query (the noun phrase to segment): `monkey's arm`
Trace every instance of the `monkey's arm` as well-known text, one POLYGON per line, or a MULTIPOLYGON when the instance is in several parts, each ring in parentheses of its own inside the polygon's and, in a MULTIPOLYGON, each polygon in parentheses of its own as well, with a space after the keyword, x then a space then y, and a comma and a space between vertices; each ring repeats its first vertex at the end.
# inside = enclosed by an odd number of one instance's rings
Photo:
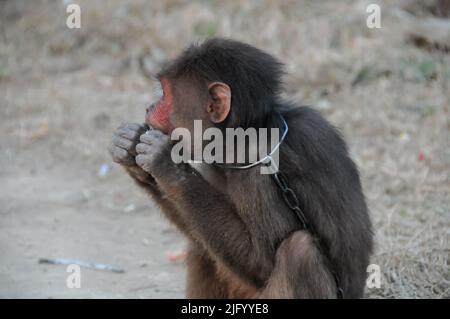
POLYGON ((167 147, 166 138, 162 137, 161 132, 151 131, 141 136, 141 142, 136 147, 137 154, 136 163, 154 177, 158 186, 170 201, 184 222, 188 233, 205 247, 215 256, 237 273, 244 274, 245 278, 255 285, 261 287, 272 271, 274 261, 268 256, 260 253, 246 226, 237 213, 236 208, 226 195, 210 185, 194 170, 188 164, 175 164, 170 157, 170 147, 167 147))
POLYGON ((179 216, 176 209, 159 188, 155 180, 152 175, 145 171, 140 167, 136 165, 136 145, 139 141, 139 138, 149 127, 143 124, 131 123, 127 123, 122 125, 114 132, 109 151, 114 161, 122 166, 136 183, 139 186, 150 194, 154 200, 165 212, 169 219, 183 230, 185 227, 183 220, 179 216))
POLYGON ((173 174, 157 174, 156 179, 158 183, 181 214, 190 232, 210 251, 238 273, 245 274, 252 283, 261 287, 269 276, 272 269, 272 263, 267 256, 257 256, 256 252, 260 250, 255 247, 256 243, 252 239, 245 225, 238 215, 235 207, 225 194, 210 185, 196 172, 188 165, 174 165, 170 162, 160 162, 158 172, 173 172, 173 174))
POLYGON ((186 232, 187 228, 184 221, 181 217, 176 208, 173 204, 161 190, 158 186, 153 176, 143 170, 138 166, 125 167, 126 170, 130 176, 136 183, 139 186, 147 192, 153 199, 156 203, 164 212, 171 222, 178 226, 187 236, 192 238, 189 233, 186 232))

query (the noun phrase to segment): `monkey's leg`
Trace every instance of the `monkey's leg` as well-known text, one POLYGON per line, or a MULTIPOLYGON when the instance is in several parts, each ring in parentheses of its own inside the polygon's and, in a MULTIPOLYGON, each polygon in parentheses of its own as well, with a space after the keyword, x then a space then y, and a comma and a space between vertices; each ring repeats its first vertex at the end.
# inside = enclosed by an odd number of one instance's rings
POLYGON ((276 254, 276 261, 275 266, 266 286, 260 296, 262 298, 336 298, 336 287, 333 276, 327 268, 324 262, 324 258, 318 249, 311 236, 308 232, 302 231, 297 231, 284 240, 279 247, 276 254))
POLYGON ((215 263, 201 247, 191 242, 187 254, 186 265, 187 263, 187 288, 186 290, 187 298, 193 299, 210 298, 226 298, 226 287, 219 280, 215 263))

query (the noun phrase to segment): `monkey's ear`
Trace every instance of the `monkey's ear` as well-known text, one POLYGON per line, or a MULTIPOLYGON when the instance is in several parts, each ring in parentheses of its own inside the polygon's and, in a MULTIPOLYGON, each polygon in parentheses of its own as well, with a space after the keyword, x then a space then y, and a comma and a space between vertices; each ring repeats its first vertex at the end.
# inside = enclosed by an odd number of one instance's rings
POLYGON ((228 115, 230 111, 231 103, 231 91, 230 87, 226 84, 221 82, 214 82, 208 85, 210 97, 211 97, 208 103, 207 109, 211 122, 216 123, 220 123, 224 121, 228 115))

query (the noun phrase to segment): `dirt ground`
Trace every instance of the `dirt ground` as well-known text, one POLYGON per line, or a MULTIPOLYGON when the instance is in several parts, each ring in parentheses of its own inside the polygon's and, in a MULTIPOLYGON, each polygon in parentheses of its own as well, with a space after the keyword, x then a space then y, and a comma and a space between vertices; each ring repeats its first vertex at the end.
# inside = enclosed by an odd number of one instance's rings
MULTIPOLYGON (((118 1, 73 1, 81 6, 81 29, 66 28, 66 5, 72 1, 26 1, 0 0, 0 298, 175 298, 184 296, 184 263, 171 258, 182 254, 185 243, 174 227, 170 225, 148 199, 110 159, 107 148, 112 131, 123 121, 141 122, 152 91, 152 85, 141 70, 156 71, 159 65, 189 43, 213 36, 227 36, 253 44, 274 54, 286 64, 286 94, 300 103, 311 105, 342 130, 360 170, 374 225, 377 249, 371 262, 379 265, 382 272, 381 288, 367 290, 368 298, 450 298, 449 242, 450 236, 450 137, 449 111, 450 55, 441 49, 427 50, 408 41, 408 28, 403 28, 396 14, 397 1, 378 1, 382 8, 382 28, 369 30, 366 26, 366 1, 226 1, 118 1), (39 264, 39 258, 66 258, 106 264, 125 269, 121 274, 82 268, 81 289, 68 289, 66 266, 39 264)), ((414 18, 421 22, 432 16, 424 7, 412 8, 414 18)))

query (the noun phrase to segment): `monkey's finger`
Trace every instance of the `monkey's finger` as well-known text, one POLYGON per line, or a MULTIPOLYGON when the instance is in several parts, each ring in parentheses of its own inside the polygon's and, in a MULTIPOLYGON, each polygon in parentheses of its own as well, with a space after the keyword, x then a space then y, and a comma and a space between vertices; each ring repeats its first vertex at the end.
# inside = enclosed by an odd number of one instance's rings
POLYGON ((167 136, 167 135, 160 131, 161 130, 151 128, 145 132, 147 136, 148 135, 159 138, 167 136))
POLYGON ((154 141, 155 140, 151 133, 151 131, 147 131, 146 133, 141 135, 139 139, 141 141, 139 142, 145 143, 151 145, 154 141))
POLYGON ((120 137, 125 138, 131 141, 137 140, 138 138, 142 133, 138 131, 128 129, 124 128, 126 129, 118 130, 115 135, 116 135, 120 137))
POLYGON ((144 135, 143 133, 140 137, 140 141, 144 143, 151 144, 156 140, 164 140, 168 138, 168 136, 157 130, 148 130, 150 131, 146 131, 144 135))
POLYGON ((148 156, 144 155, 139 155, 137 156, 136 157, 136 164, 140 167, 146 172, 151 174, 150 170, 150 166, 149 164, 150 160, 149 160, 148 156))
POLYGON ((144 156, 142 155, 137 155, 136 158, 136 164, 143 169, 144 169, 143 166, 145 162, 144 160, 145 160, 144 156))
POLYGON ((140 143, 136 145, 136 153, 139 154, 144 154, 148 153, 149 149, 149 144, 145 143, 140 143))
POLYGON ((140 129, 139 128, 143 125, 136 123, 123 123, 116 129, 119 130, 128 129, 136 131, 140 129))
POLYGON ((135 144, 136 146, 136 141, 132 141, 128 139, 115 135, 114 137, 113 135, 112 143, 113 145, 124 149, 128 151, 131 155, 135 156, 136 155, 135 144))
POLYGON ((146 127, 138 124, 130 124, 130 126, 125 126, 127 127, 120 128, 116 131, 116 135, 126 138, 133 141, 135 140, 142 134, 146 131, 146 127))
POLYGON ((112 156, 114 162, 127 166, 134 166, 135 164, 135 160, 132 155, 130 155, 125 149, 115 146, 110 147, 110 152, 112 156))

